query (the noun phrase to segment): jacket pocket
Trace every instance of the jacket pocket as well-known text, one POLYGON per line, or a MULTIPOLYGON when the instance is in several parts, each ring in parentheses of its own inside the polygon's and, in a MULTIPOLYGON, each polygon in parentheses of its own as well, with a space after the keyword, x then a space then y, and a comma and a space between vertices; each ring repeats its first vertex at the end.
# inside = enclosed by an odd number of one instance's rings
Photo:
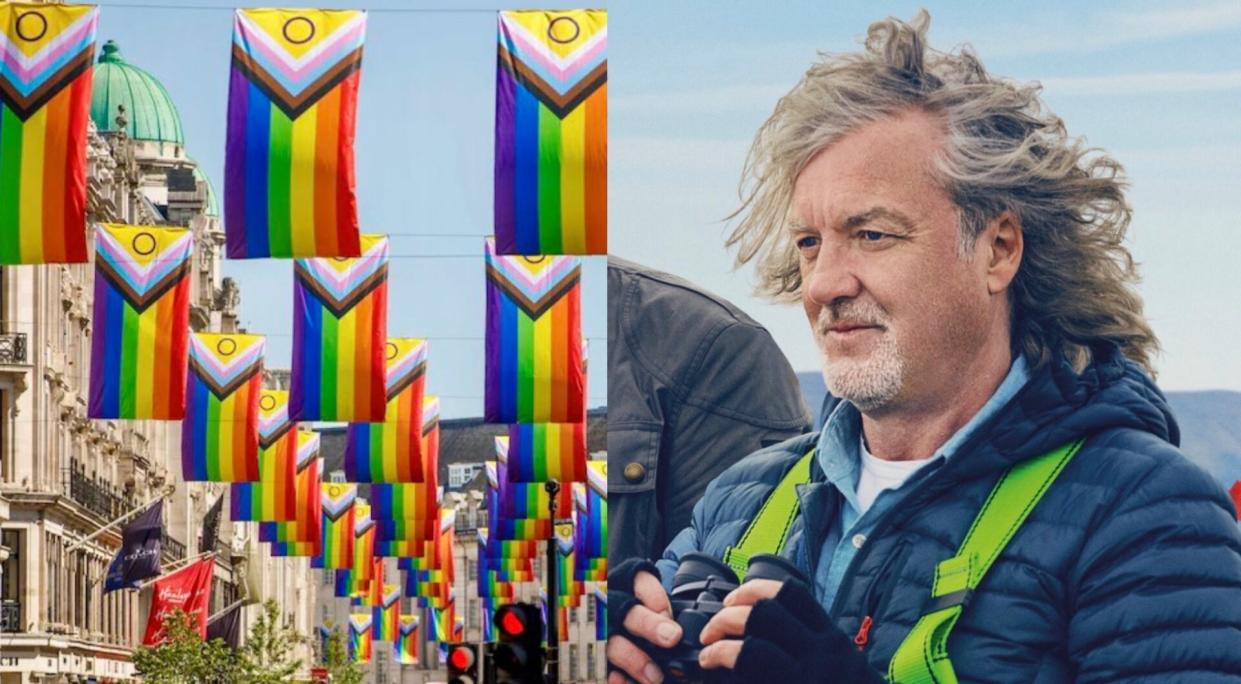
POLYGON ((667 541, 662 526, 662 504, 658 499, 658 469, 662 425, 655 423, 627 423, 609 426, 608 439, 609 547, 609 564, 615 564, 632 557, 659 559, 667 541))

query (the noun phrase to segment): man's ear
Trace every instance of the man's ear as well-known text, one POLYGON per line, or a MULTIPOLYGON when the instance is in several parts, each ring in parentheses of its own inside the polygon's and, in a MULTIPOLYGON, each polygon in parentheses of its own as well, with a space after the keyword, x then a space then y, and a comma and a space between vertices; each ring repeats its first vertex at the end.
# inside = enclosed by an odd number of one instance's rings
POLYGON ((1010 210, 1005 210, 992 219, 979 237, 985 241, 981 255, 986 261, 986 279, 989 294, 999 294, 1007 289, 1018 271, 1023 253, 1023 234, 1020 218, 1010 210))

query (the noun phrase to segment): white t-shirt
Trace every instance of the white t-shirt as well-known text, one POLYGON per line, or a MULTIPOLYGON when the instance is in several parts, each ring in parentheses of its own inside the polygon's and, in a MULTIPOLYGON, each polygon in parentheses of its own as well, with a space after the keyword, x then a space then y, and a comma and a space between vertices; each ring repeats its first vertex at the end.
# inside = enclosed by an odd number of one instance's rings
POLYGON ((860 438, 861 467, 857 489, 857 497, 860 508, 859 515, 865 514, 882 490, 898 488, 919 469, 930 461, 933 457, 918 460, 890 461, 873 456, 867 449, 864 438, 860 438))

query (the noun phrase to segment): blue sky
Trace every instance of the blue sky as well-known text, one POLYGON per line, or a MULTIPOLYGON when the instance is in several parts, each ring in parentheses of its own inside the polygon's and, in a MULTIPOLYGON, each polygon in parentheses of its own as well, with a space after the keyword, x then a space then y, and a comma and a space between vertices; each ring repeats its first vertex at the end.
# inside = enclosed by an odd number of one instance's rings
MULTIPOLYGON (((1235 202, 1241 186, 1241 40, 1241 6, 1234 2, 991 3, 665 2, 609 2, 610 243, 612 252, 688 278, 734 301, 770 329, 798 371, 818 368, 817 354, 800 310, 753 298, 749 269, 736 272, 722 246, 724 218, 737 205, 736 185, 751 135, 820 51, 855 50, 869 22, 890 14, 908 19, 923 4, 932 12, 931 44, 941 48, 969 42, 993 73, 1044 84, 1046 104, 1065 119, 1070 132, 1106 149, 1124 164, 1132 181, 1132 248, 1144 275, 1141 291, 1165 352, 1157 361, 1165 389, 1241 388, 1241 356, 1229 350, 1241 336, 1241 280, 1234 262, 1241 249, 1235 202)), ((481 413, 484 304, 480 239, 490 225, 495 18, 490 4, 441 0, 434 3, 333 3, 371 9, 359 106, 358 185, 364 231, 437 234, 436 237, 394 236, 394 254, 445 257, 393 259, 392 333, 431 337, 430 390, 441 394, 449 417, 481 413), (393 12, 382 10, 432 8, 455 11, 393 12)), ((177 9, 140 9, 102 0, 100 40, 117 39, 127 59, 160 77, 181 110, 189 150, 221 188, 231 9, 216 0, 162 1, 177 9)), ((271 360, 287 359, 291 330, 291 268, 287 262, 228 263, 225 270, 243 285, 243 322, 271 336, 271 360)), ((595 258, 584 269, 584 332, 591 340, 590 405, 605 402, 605 266, 595 258)))
MULTIPOLYGON (((493 113, 496 48, 494 11, 413 13, 374 11, 369 16, 359 100, 357 143, 357 183, 362 231, 392 234, 389 292, 389 335, 429 337, 430 351, 427 391, 441 396, 444 417, 480 416, 483 408, 485 299, 483 236, 491 232, 493 113)), ((181 112, 188 153, 198 160, 219 190, 222 183, 232 6, 210 0, 192 3, 162 2, 159 9, 129 7, 102 1, 99 40, 116 39, 126 60, 147 70, 162 81, 181 112)), ((251 332, 268 334, 268 366, 289 367, 292 338, 292 265, 288 260, 226 261, 223 274, 239 279, 242 289, 242 322, 251 332)), ((606 286, 604 257, 586 258, 583 276, 583 332, 590 344, 589 407, 606 404, 606 286)), ((414 7, 392 2, 342 5, 370 9, 414 7)))
POLYGON ((818 356, 800 308, 774 305, 748 295, 753 281, 749 269, 733 273, 731 257, 723 251, 724 218, 736 207, 741 166, 752 135, 784 92, 794 85, 819 50, 838 52, 857 50, 868 23, 888 15, 909 18, 924 4, 932 12, 931 43, 940 49, 970 42, 992 73, 1045 85, 1045 104, 1064 118, 1070 132, 1113 154, 1129 171, 1134 217, 1130 232, 1131 247, 1145 277, 1140 289, 1165 352, 1156 360, 1164 389, 1241 388, 1241 356, 1231 350, 1241 335, 1241 281, 1235 261, 1241 249, 1236 196, 1241 188, 1241 46, 1241 4, 1230 2, 852 3, 799 2, 723 4, 615 3, 611 12, 611 205, 613 253, 682 275, 734 301, 770 329, 798 371, 818 369, 818 356))

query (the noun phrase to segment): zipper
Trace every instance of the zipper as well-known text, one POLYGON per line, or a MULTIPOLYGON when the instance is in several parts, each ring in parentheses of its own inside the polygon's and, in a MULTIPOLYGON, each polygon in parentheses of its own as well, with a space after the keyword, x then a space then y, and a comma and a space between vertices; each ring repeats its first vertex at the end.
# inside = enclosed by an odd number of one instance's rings
POLYGON ((912 543, 905 537, 901 537, 890 552, 865 592, 862 603, 866 608, 860 628, 854 638, 854 644, 862 651, 867 644, 870 630, 874 627, 875 618, 882 613, 882 608, 893 593, 888 590, 882 597, 878 596, 878 589, 886 585, 894 568, 900 567, 904 563, 897 563, 904 558, 912 543))

